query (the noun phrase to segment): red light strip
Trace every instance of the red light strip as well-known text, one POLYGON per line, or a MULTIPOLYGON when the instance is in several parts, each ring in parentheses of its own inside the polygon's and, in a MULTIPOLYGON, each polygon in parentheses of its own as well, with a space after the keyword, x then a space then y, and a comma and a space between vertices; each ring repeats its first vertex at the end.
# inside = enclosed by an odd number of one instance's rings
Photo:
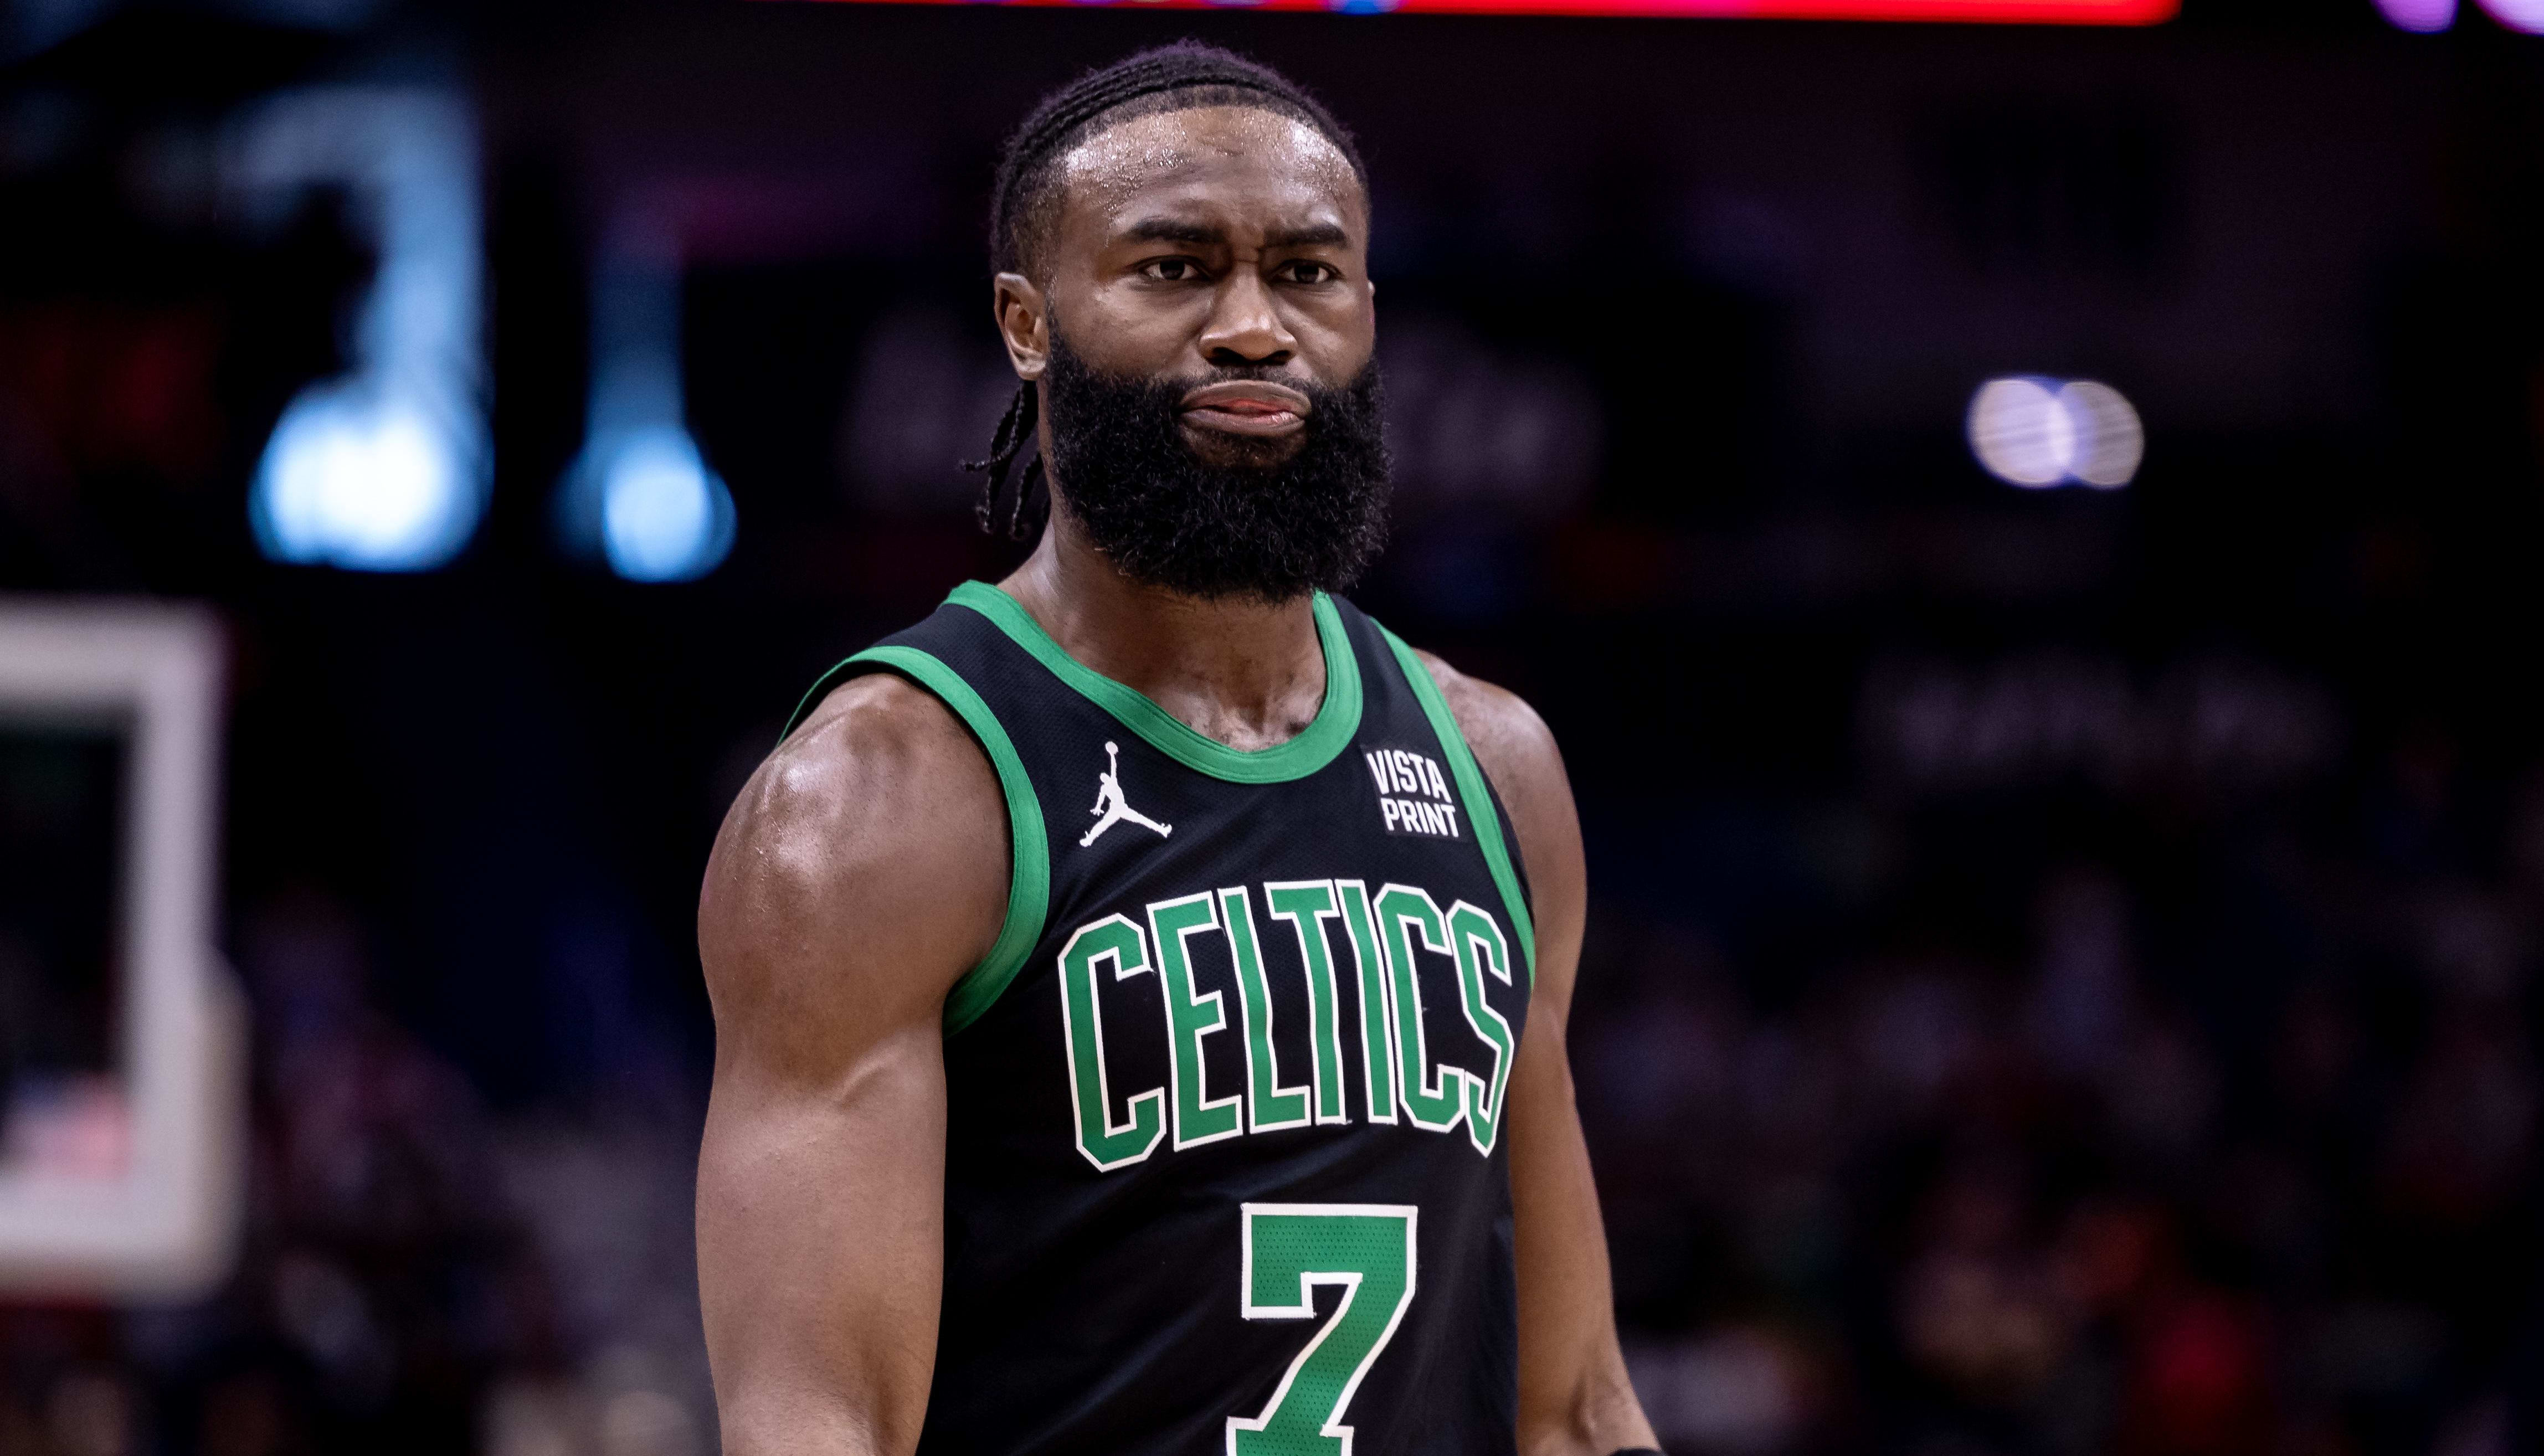
MULTIPOLYGON (((2181 0, 1401 0, 1386 7, 1388 13, 1437 13, 1938 22, 2102 26, 2148 26, 2170 21, 2179 14, 2181 0)), ((1360 8, 1319 0, 995 0, 997 4, 1048 7, 1223 10, 1329 11, 1360 8)), ((977 3, 981 0, 864 0, 868 3, 977 3)))

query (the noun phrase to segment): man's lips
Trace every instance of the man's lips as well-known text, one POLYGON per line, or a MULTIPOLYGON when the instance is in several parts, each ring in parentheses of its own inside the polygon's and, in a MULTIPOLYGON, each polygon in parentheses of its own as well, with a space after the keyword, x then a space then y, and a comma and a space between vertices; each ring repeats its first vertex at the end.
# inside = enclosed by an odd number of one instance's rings
POLYGON ((1312 405, 1305 394, 1287 386, 1261 381, 1235 381, 1204 385, 1187 392, 1180 405, 1181 416, 1188 424, 1237 435, 1276 437, 1302 431, 1312 405))

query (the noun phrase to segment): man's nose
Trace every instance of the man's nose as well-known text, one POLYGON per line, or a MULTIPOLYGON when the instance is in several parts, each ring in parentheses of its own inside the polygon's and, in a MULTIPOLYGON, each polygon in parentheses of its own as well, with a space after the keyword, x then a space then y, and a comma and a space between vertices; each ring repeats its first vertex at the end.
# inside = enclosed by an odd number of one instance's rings
POLYGON ((1216 366, 1276 365, 1288 363, 1297 352, 1298 342, 1280 318, 1265 282, 1251 269, 1234 269, 1217 292, 1214 309, 1197 342, 1204 359, 1216 366))

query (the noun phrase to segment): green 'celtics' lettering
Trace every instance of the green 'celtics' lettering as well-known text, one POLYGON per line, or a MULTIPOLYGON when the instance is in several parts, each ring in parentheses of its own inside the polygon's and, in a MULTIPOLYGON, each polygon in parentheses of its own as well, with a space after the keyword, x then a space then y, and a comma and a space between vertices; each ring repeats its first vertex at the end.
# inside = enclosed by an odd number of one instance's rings
POLYGON ((1313 1071, 1314 1120, 1321 1125, 1348 1122, 1343 1092, 1341 1042, 1335 977, 1323 921, 1340 918, 1332 881, 1268 882, 1264 887, 1267 905, 1273 918, 1290 922, 1298 937, 1309 995, 1313 1071))
POLYGON ((1118 914, 1078 929, 1059 954, 1064 1010, 1064 1035, 1072 1072, 1071 1093, 1075 1113, 1078 1151, 1101 1173, 1146 1160, 1154 1149, 1163 1133, 1163 1089, 1152 1089, 1129 1097, 1130 1122, 1115 1125, 1106 1076, 1097 967, 1110 960, 1115 981, 1151 971, 1145 939, 1138 925, 1118 914))
POLYGON ((1221 992, 1195 993, 1186 935, 1218 927, 1213 894, 1207 891, 1148 905, 1147 912, 1159 965, 1169 1045, 1170 1078, 1173 1090, 1173 1146, 1179 1150, 1236 1136, 1241 1132, 1238 1092, 1213 1099, 1207 1095, 1202 1040, 1226 1025, 1221 992))
POLYGON ((1396 1121, 1391 1022, 1387 984, 1387 959, 1379 943, 1366 885, 1355 878, 1334 881, 1355 956, 1363 1037, 1363 1072, 1368 1120, 1391 1125, 1396 1121))
POLYGON ((1219 890, 1224 922, 1232 948, 1238 982, 1248 1075, 1247 1123, 1250 1132, 1305 1126, 1311 1122, 1307 1089, 1280 1087, 1273 1035, 1273 1008, 1259 951, 1248 890, 1240 886, 1219 890))
POLYGON ((1507 986, 1511 983, 1508 945, 1500 929, 1487 913, 1461 899, 1449 911, 1446 924, 1457 955, 1460 991, 1466 1017, 1474 1032, 1493 1048, 1493 1065, 1489 1081, 1461 1070, 1467 1091, 1466 1111, 1470 1138, 1479 1153, 1490 1155, 1497 1137, 1499 1115, 1511 1068, 1514 1046, 1509 1024, 1502 1014, 1487 1003, 1482 976, 1487 971, 1507 986))
POLYGON ((1428 1057, 1412 932, 1417 932, 1423 946, 1446 957, 1453 954, 1442 914, 1427 890, 1390 883, 1377 897, 1375 907, 1389 961, 1396 1034, 1398 1093, 1414 1125, 1430 1131, 1452 1131, 1466 1113, 1459 1088, 1465 1074, 1456 1068, 1434 1068, 1428 1057))
POLYGON ((1303 1320, 1314 1317, 1313 1292, 1318 1285, 1341 1288, 1332 1314, 1289 1366, 1262 1412, 1252 1417, 1230 1416, 1227 1423, 1227 1456, 1349 1456, 1355 1428, 1343 1421, 1351 1399, 1396 1330, 1416 1291, 1418 1208, 1407 1205, 1248 1203, 1241 1205, 1240 1311, 1246 1320, 1303 1320))
MULTIPOLYGON (((1374 896, 1361 879, 1265 882, 1258 890, 1271 918, 1288 923, 1293 934, 1263 939, 1253 887, 1237 885, 1151 902, 1141 918, 1117 914, 1080 926, 1066 941, 1057 965, 1075 1146, 1099 1173, 1142 1163, 1169 1136, 1178 1151, 1248 1134, 1352 1123, 1342 993, 1348 982, 1360 997, 1359 1058, 1366 1120, 1452 1135, 1463 1125, 1476 1152, 1489 1158, 1497 1146, 1519 1041, 1510 1008, 1527 1002, 1524 987, 1514 999, 1515 954, 1507 925, 1492 912, 1461 898, 1446 911, 1423 887, 1390 882, 1374 896), (1153 972, 1167 1039, 1165 1085, 1124 1093, 1109 1085, 1106 1010, 1113 1007, 1112 1052, 1124 1053, 1122 996, 1145 997, 1121 984, 1153 972), (1279 982, 1296 964, 1305 991, 1307 1063, 1301 1064, 1298 1028, 1282 1039, 1277 997, 1298 994, 1279 982), (1220 1096, 1209 1086, 1207 1037, 1231 1030, 1244 1061, 1241 1086, 1229 1086, 1233 1058, 1222 1054, 1220 1096), (1425 1020, 1425 987, 1434 1001, 1455 991, 1467 1030, 1425 1020), (1194 936, 1224 935, 1231 972, 1222 972, 1207 945, 1197 965, 1194 936), (1348 972, 1338 962, 1328 922, 1340 921, 1354 962, 1348 972), (1224 987, 1204 991, 1215 977, 1233 973, 1234 1006, 1224 987)), ((1149 1026, 1144 1009, 1128 1024, 1149 1026)))

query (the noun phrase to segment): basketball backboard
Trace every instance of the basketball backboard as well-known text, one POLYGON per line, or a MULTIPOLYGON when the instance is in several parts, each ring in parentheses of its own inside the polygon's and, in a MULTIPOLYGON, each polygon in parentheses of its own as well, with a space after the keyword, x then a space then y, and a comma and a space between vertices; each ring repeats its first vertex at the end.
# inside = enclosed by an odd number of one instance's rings
POLYGON ((245 1108, 245 1009, 213 946, 222 637, 208 614, 170 606, 0 599, 0 1293, 171 1299, 202 1291, 227 1272, 239 1228, 245 1108))

